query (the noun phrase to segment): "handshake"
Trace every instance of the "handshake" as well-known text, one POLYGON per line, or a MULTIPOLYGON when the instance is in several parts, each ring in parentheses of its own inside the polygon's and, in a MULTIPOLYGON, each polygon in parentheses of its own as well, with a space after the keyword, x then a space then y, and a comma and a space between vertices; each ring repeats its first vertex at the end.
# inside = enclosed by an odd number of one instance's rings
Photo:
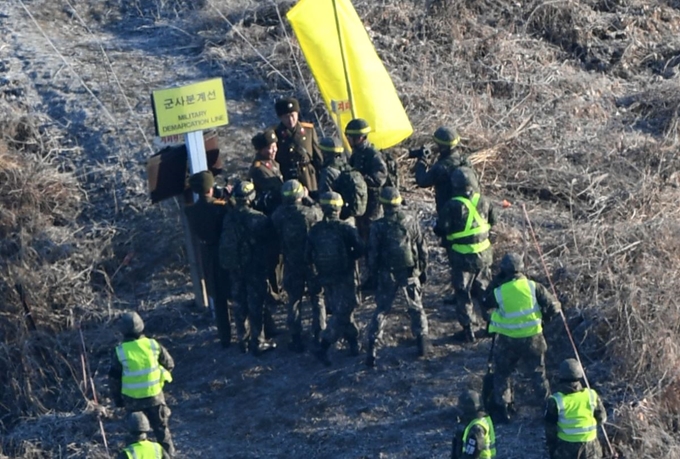
POLYGON ((413 149, 409 150, 408 157, 409 158, 414 158, 418 159, 427 158, 431 155, 431 150, 427 147, 423 146, 423 147, 417 149, 413 149))

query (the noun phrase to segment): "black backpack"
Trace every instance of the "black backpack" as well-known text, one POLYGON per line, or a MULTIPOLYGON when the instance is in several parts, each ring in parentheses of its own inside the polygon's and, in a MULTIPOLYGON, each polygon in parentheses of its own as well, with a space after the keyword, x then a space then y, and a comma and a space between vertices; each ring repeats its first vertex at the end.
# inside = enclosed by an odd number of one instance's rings
POLYGON ((340 173, 335 183, 336 191, 342 196, 344 203, 341 213, 340 218, 345 219, 349 217, 361 217, 366 211, 368 196, 368 187, 362 175, 359 171, 347 168, 340 173))
POLYGON ((219 257, 221 266, 225 269, 231 270, 238 269, 246 266, 250 260, 251 256, 250 238, 245 223, 244 219, 240 216, 238 211, 233 211, 228 213, 223 225, 223 230, 219 248, 219 257))

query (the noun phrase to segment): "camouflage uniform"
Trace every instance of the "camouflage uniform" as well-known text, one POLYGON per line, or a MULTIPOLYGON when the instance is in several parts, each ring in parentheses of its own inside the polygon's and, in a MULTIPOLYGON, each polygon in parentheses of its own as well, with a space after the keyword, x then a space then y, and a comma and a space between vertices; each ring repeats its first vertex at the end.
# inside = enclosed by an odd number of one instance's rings
MULTIPOLYGON (((557 425, 558 419, 558 411, 556 402, 553 398, 549 398, 547 402, 545 417, 545 424, 546 442, 549 453, 551 459, 599 459, 603 457, 603 452, 600 442, 596 439, 592 441, 584 442, 569 442, 559 439, 557 435, 558 431, 557 425)), ((579 381, 572 382, 561 382, 558 391, 566 395, 573 393, 578 392, 584 389, 579 381)), ((593 413, 598 425, 602 425, 606 420, 606 412, 601 399, 598 395, 596 406, 593 413)))
MULTIPOLYGON (((200 191, 198 201, 192 205, 184 208, 191 229, 199 241, 201 258, 206 284, 207 293, 213 300, 213 304, 215 319, 221 344, 225 347, 230 346, 231 337, 230 314, 228 302, 229 296, 229 273, 220 266, 218 253, 219 241, 222 231, 222 225, 224 217, 228 209, 225 202, 216 200, 200 191)), ((197 181, 203 182, 200 177, 203 173, 192 176, 197 181)), ((206 186, 211 181, 212 177, 204 182, 206 186)), ((199 188, 193 186, 195 193, 199 188)))
POLYGON ((465 438, 465 430, 474 420, 486 418, 490 430, 489 435, 491 442, 495 442, 495 433, 493 433, 493 423, 483 408, 480 395, 477 392, 468 390, 459 396, 458 410, 462 413, 462 417, 454 434, 452 444, 451 459, 477 459, 487 447, 491 450, 491 457, 495 459, 495 444, 486 445, 487 432, 484 427, 478 423, 473 425, 468 432, 467 438, 465 438))
POLYGON ((422 343, 428 335, 428 326, 427 317, 421 302, 421 283, 419 278, 427 266, 427 248, 417 221, 411 214, 405 212, 397 207, 402 202, 397 190, 391 187, 384 187, 380 197, 385 211, 385 216, 371 223, 368 253, 368 269, 370 273, 377 273, 376 309, 368 328, 368 340, 367 365, 373 366, 376 355, 376 341, 381 339, 387 315, 391 310, 399 287, 404 291, 408 307, 412 332, 419 342, 420 353, 424 356, 426 344, 422 343), (385 202, 391 198, 396 204, 390 205, 385 202))
POLYGON ((380 189, 385 185, 388 176, 386 163, 380 151, 367 141, 365 141, 359 145, 354 147, 349 160, 349 165, 360 172, 363 176, 368 188, 368 198, 366 212, 360 217, 356 219, 357 228, 364 239, 368 239, 370 223, 378 218, 382 215, 382 211, 379 201, 380 189))
POLYGON ((450 175, 453 170, 461 166, 471 167, 468 158, 461 159, 460 155, 456 152, 447 151, 447 154, 441 154, 437 161, 428 169, 428 165, 425 158, 419 158, 415 166, 415 180, 418 187, 425 188, 434 187, 436 210, 438 215, 449 200, 453 197, 453 193, 450 182, 450 175))
MULTIPOLYGON (((166 404, 163 391, 155 396, 137 399, 122 394, 122 386, 123 368, 115 348, 111 355, 111 365, 108 373, 109 377, 111 394, 116 406, 123 407, 130 413, 140 411, 144 413, 148 419, 157 440, 170 457, 174 456, 175 449, 168 423, 172 411, 166 404)), ((174 368, 174 361, 165 347, 158 343, 159 352, 158 363, 171 373, 174 368)), ((135 341, 145 336, 141 334, 128 334, 124 336, 123 342, 135 341)))
POLYGON ((320 171, 319 178, 319 193, 322 193, 330 191, 338 191, 336 188, 336 182, 342 171, 349 167, 345 159, 342 155, 337 155, 325 162, 320 171))
POLYGON ((247 349, 249 339, 251 351, 256 354, 269 348, 269 343, 266 342, 263 327, 265 298, 267 294, 267 276, 271 266, 272 254, 276 255, 279 251, 272 237, 273 229, 271 222, 264 214, 249 207, 249 203, 238 199, 236 208, 225 217, 219 251, 221 265, 230 272, 232 298, 234 302, 236 328, 242 351, 247 349), (238 260, 237 265, 232 265, 230 260, 238 260))
POLYGON ((291 345, 297 350, 302 350, 301 342, 302 326, 301 304, 306 284, 308 289, 312 306, 312 328, 316 343, 326 325, 325 307, 321 298, 318 283, 313 277, 309 266, 305 261, 305 247, 308 230, 323 217, 319 206, 304 206, 299 200, 291 203, 285 203, 276 210, 271 218, 278 237, 284 263, 283 285, 288 297, 288 315, 287 322, 291 335, 292 341, 291 345))
POLYGON ((278 150, 277 157, 280 165, 284 180, 297 179, 311 192, 318 190, 317 179, 317 170, 321 168, 323 160, 319 147, 316 132, 312 123, 298 122, 292 131, 281 123, 277 126, 275 131, 278 139, 278 150))

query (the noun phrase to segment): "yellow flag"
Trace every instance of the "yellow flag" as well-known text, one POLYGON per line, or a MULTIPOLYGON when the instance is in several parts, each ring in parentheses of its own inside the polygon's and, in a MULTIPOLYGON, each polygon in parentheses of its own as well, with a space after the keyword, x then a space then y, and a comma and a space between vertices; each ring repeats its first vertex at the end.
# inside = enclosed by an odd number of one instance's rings
POLYGON ((291 24, 327 107, 342 131, 352 118, 365 118, 372 129, 368 139, 380 149, 393 146, 410 136, 413 130, 390 77, 377 54, 362 22, 349 0, 301 0, 286 15, 291 24))

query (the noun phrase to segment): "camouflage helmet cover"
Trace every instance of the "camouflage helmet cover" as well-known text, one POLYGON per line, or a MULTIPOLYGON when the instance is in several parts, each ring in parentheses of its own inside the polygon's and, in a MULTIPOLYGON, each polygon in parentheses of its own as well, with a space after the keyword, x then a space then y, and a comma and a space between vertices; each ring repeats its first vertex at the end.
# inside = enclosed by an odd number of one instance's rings
POLYGON ((128 312, 122 315, 120 325, 121 332, 125 335, 141 334, 144 329, 144 323, 142 319, 138 313, 133 311, 134 312, 128 312))
POLYGON ((253 198, 255 193, 255 188, 253 183, 249 181, 242 181, 237 184, 233 192, 234 198, 240 200, 249 200, 253 198))
POLYGON ((379 196, 379 200, 383 205, 388 206, 394 207, 399 206, 402 202, 402 198, 400 194, 398 188, 394 187, 387 186, 382 188, 379 196))
POLYGON ((571 382, 580 380, 584 377, 584 373, 582 367, 577 360, 573 358, 569 358, 561 362, 558 373, 559 379, 563 381, 567 381, 571 382))
POLYGON ((456 131, 452 129, 443 126, 438 128, 433 134, 433 138, 436 143, 441 146, 451 148, 455 146, 460 142, 460 138, 456 131))
POLYGON ((328 210, 339 211, 342 207, 344 203, 342 197, 339 193, 335 192, 325 192, 320 197, 320 202, 322 209, 328 210))
POLYGON ((295 200, 303 198, 305 194, 304 187, 298 180, 292 179, 283 183, 281 189, 282 197, 287 200, 295 200))
POLYGON ((366 120, 361 118, 355 118, 350 121, 346 126, 345 131, 346 136, 361 136, 366 135, 371 132, 371 128, 366 120))
POLYGON ((505 254, 500 263, 500 269, 502 273, 511 274, 520 273, 524 271, 524 263, 521 255, 513 252, 508 252, 510 253, 505 254))
POLYGON ((143 412, 139 411, 130 414, 128 418, 128 427, 130 432, 135 433, 143 433, 151 431, 150 423, 146 415, 143 412))
POLYGON ((325 153, 330 153, 336 155, 343 153, 344 150, 342 142, 338 139, 333 137, 324 137, 320 140, 319 145, 320 149, 325 153))

